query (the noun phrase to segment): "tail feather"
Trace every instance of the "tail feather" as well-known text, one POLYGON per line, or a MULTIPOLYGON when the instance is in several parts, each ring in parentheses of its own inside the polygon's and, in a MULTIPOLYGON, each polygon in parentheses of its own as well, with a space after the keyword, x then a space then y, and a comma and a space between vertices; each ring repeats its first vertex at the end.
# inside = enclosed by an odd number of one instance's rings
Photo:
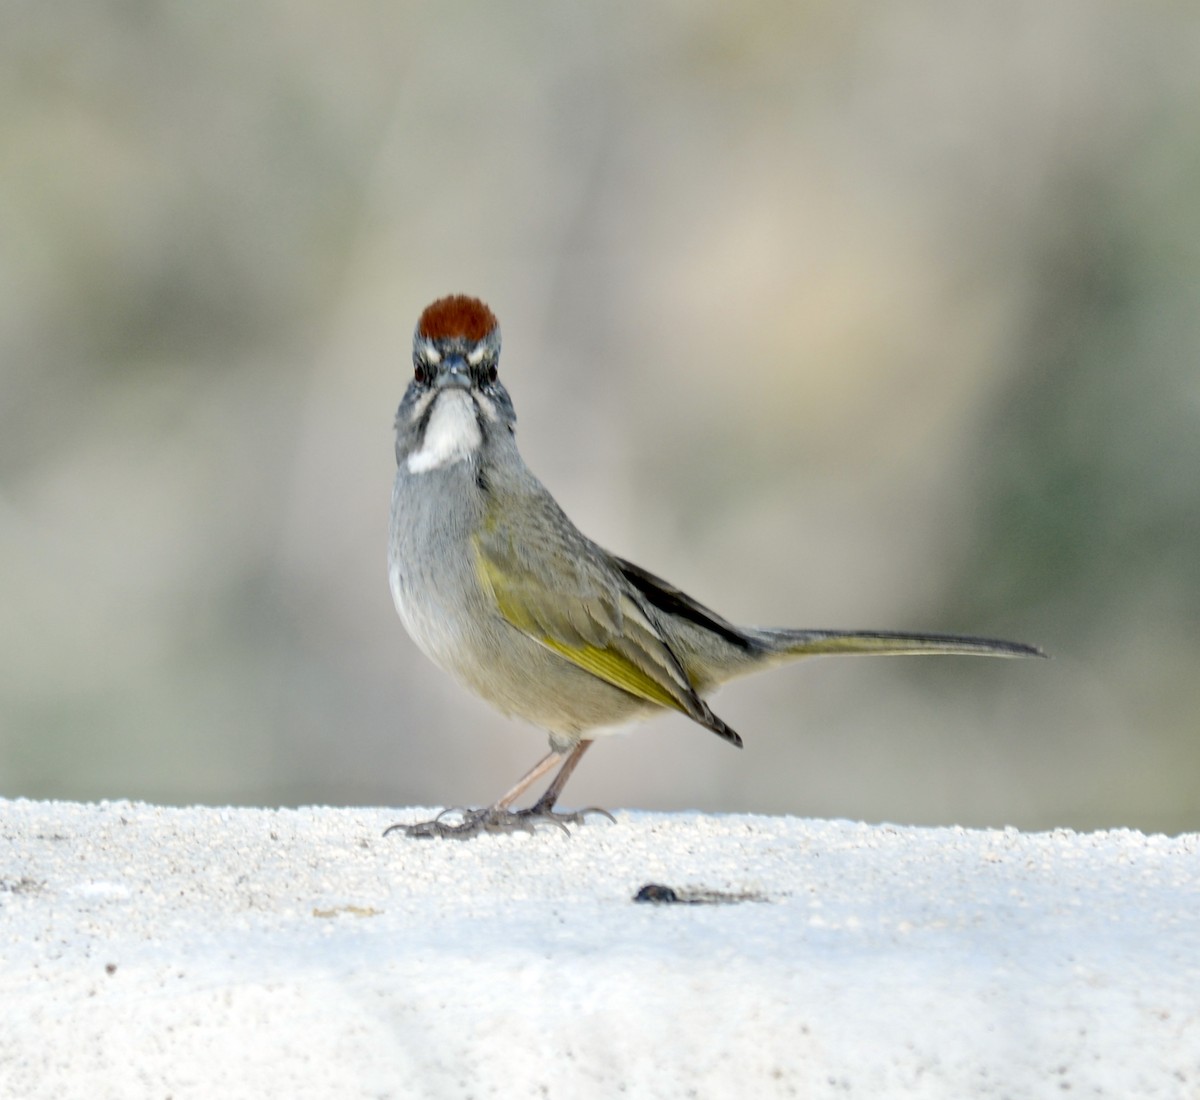
POLYGON ((894 655, 951 654, 1014 658, 1047 656, 1040 648, 1024 643, 962 635, 860 630, 845 631, 831 630, 753 629, 744 632, 767 651, 790 657, 842 654, 894 655))

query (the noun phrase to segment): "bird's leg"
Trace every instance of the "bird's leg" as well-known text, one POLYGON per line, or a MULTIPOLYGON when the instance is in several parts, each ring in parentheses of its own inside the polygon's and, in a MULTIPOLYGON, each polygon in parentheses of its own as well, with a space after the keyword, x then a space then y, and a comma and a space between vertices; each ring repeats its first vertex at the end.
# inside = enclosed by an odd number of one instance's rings
POLYGON ((582 824, 588 812, 605 815, 611 821, 616 821, 609 812, 599 807, 591 807, 568 813, 556 813, 554 807, 563 788, 584 754, 592 744, 592 740, 582 740, 570 751, 552 782, 535 804, 524 810, 517 812, 517 816, 527 819, 546 820, 565 827, 566 824, 582 824))
POLYGON ((582 822, 585 814, 591 812, 602 813, 611 818, 607 811, 592 807, 577 813, 560 814, 553 811, 553 807, 564 785, 592 741, 582 741, 570 750, 552 750, 491 806, 479 809, 445 810, 432 820, 411 825, 395 824, 385 830, 384 835, 401 830, 408 836, 464 839, 487 832, 533 831, 537 822, 544 821, 554 824, 566 831, 566 824, 582 822), (561 767, 547 790, 532 807, 519 811, 510 810, 511 805, 535 783, 561 762, 561 767), (462 820, 455 825, 441 819, 450 812, 459 812, 462 820))

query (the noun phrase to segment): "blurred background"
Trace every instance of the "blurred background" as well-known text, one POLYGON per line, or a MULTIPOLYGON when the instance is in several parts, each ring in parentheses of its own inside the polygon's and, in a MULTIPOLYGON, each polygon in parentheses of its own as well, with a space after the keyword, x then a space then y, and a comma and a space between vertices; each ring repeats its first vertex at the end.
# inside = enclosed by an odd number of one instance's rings
POLYGON ((0 795, 249 804, 484 804, 545 751, 542 733, 500 718, 427 663, 400 628, 387 591, 385 551, 394 411, 410 374, 410 334, 420 309, 449 291, 481 295, 500 316, 523 455, 585 532, 746 624, 959 630, 1041 643, 1052 662, 820 659, 740 682, 720 693, 715 707, 747 740, 741 753, 680 718, 666 717, 600 743, 567 789, 566 805, 775 812, 937 824, 1200 829, 1200 18, 1194 5, 1101 2, 855 5, 827 2, 415 4, 262 0, 255 3, 6 3, 0 31, 0 795))

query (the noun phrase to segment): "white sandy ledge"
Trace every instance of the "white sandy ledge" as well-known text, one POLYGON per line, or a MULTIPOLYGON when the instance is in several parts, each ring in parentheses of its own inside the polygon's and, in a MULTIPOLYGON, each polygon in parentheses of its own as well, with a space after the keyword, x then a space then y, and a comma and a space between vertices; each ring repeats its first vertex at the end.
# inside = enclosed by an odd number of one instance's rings
POLYGON ((679 1097, 1195 1097, 1200 1095, 1200 836, 904 828, 774 817, 628 813, 573 829, 454 842, 380 837, 385 825, 427 812, 320 808, 262 810, 0 801, 0 1097, 122 1098, 679 1097), (648 882, 729 900, 722 904, 639 904, 631 899, 648 882))

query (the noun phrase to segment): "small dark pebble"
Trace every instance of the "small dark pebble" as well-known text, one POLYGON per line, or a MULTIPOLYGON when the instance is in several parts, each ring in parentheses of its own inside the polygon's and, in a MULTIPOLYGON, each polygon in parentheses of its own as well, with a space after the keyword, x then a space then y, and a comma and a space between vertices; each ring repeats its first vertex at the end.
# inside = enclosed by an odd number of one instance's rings
POLYGON ((700 888, 674 888, 660 883, 648 883, 640 888, 634 896, 632 901, 640 903, 694 905, 711 905, 736 904, 748 901, 761 902, 768 900, 765 896, 756 892, 742 892, 738 893, 700 888))
POLYGON ((680 898, 674 889, 669 886, 655 883, 648 883, 639 889, 633 898, 634 902, 643 903, 680 903, 680 898))

